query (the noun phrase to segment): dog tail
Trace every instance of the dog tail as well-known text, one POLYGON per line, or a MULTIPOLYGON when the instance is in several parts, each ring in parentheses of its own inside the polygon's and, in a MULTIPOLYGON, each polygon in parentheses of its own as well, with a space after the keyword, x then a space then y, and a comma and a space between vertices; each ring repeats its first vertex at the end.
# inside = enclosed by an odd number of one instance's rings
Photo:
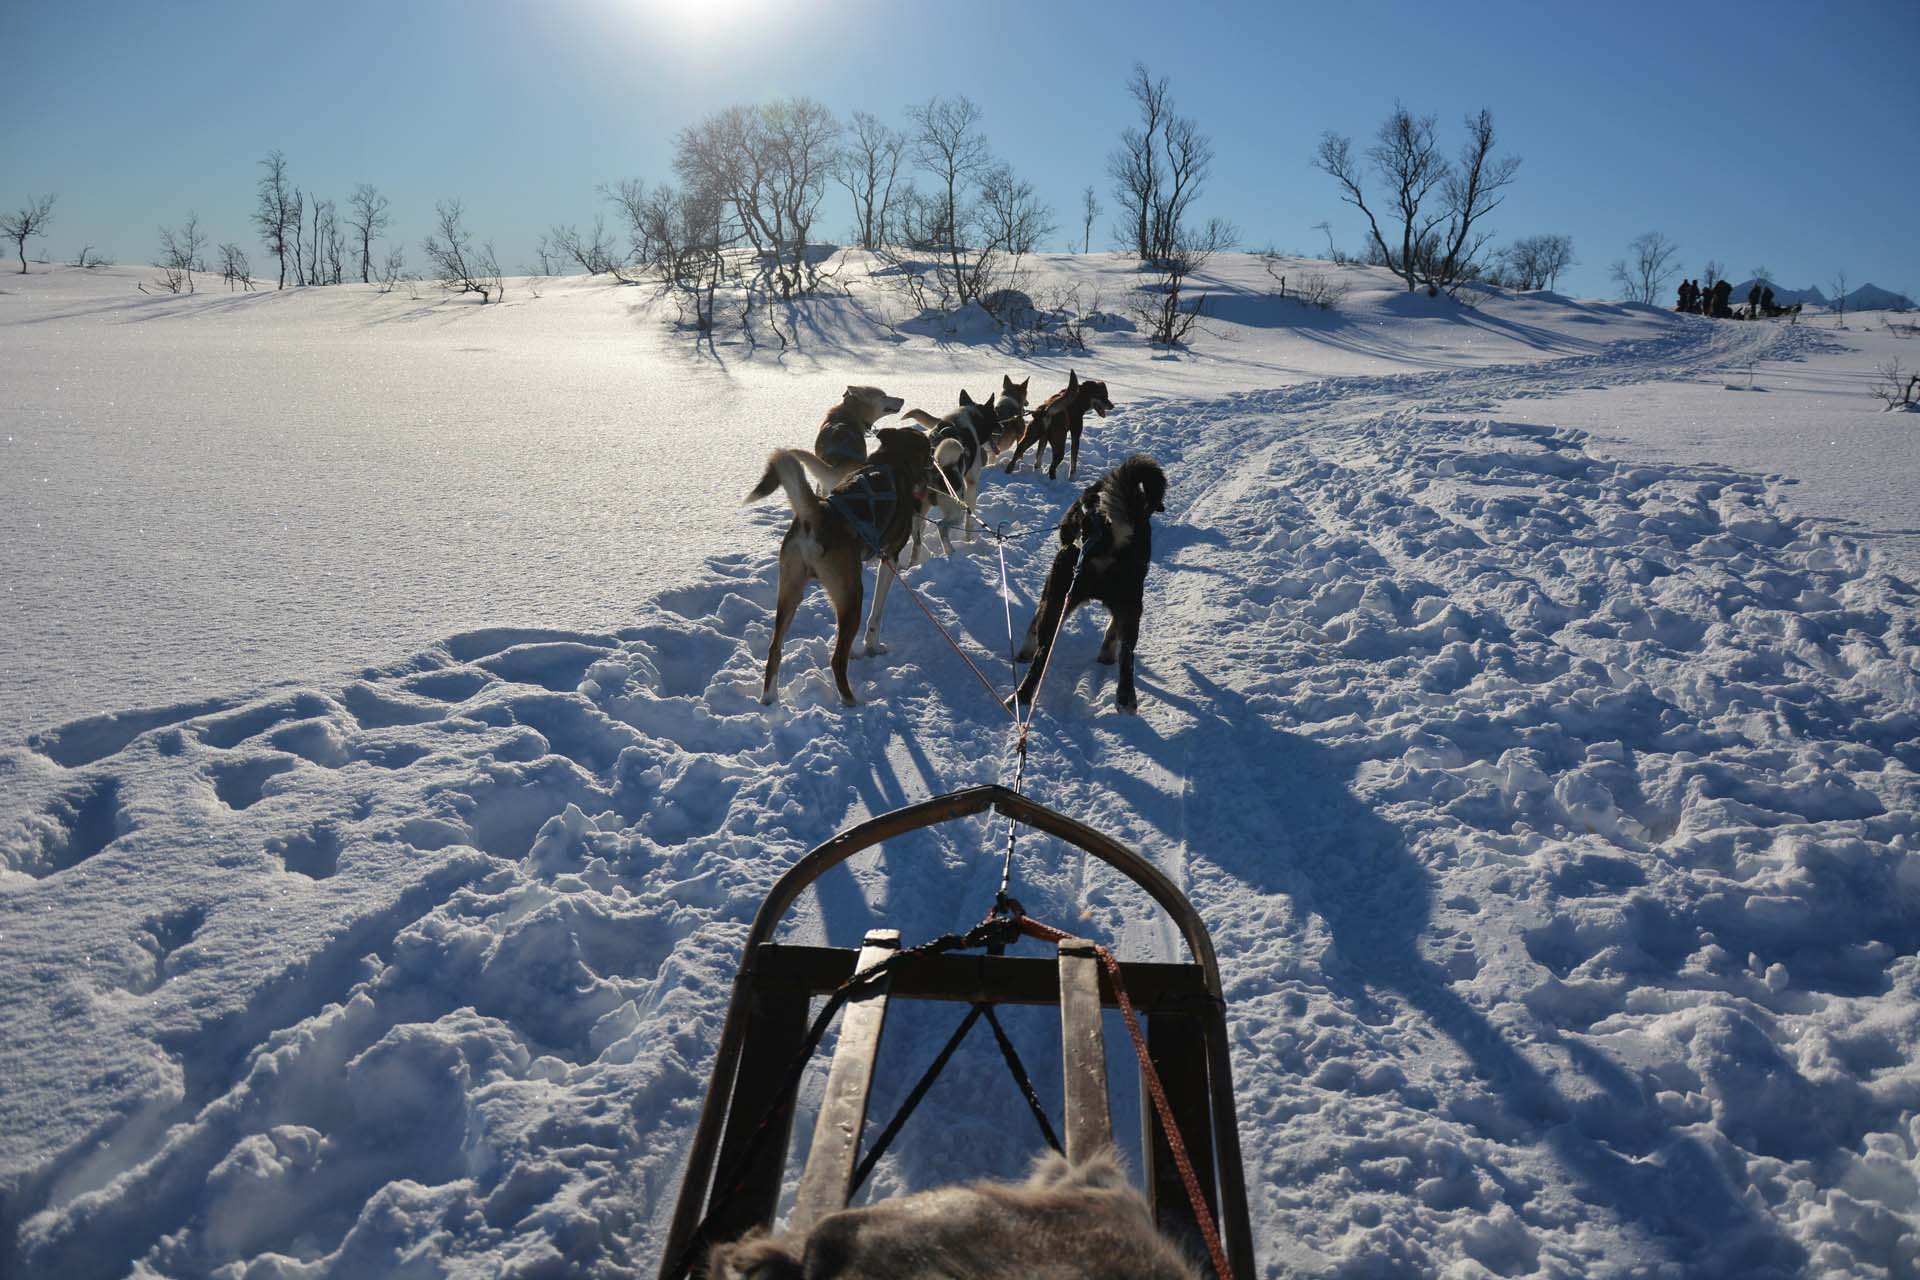
POLYGON ((959 440, 949 438, 942 441, 934 452, 936 464, 945 470, 951 470, 960 462, 964 452, 963 446, 959 440))
POLYGON ((923 410, 911 409, 902 414, 904 418, 918 423, 929 430, 936 429, 942 425, 941 421, 923 410))
POLYGON ((830 475, 831 471, 812 454, 802 450, 776 449, 770 454, 766 468, 758 482, 745 498, 743 503, 752 503, 769 495, 777 488, 784 488, 789 502, 796 515, 816 519, 821 515, 822 504, 809 485, 805 460, 810 460, 819 465, 823 472, 830 475))

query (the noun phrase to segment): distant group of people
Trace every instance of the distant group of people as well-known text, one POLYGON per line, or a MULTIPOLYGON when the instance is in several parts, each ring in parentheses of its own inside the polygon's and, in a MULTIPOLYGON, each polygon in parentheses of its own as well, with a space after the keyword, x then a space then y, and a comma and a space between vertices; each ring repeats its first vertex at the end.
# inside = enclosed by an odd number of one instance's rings
POLYGON ((1732 287, 1724 278, 1704 289, 1695 280, 1687 279, 1681 282, 1678 291, 1678 310, 1683 313, 1708 315, 1717 318, 1732 318, 1730 303, 1732 287))
POLYGON ((1744 310, 1737 313, 1731 305, 1732 286, 1722 278, 1704 290, 1697 281, 1686 279, 1679 285, 1677 311, 1689 314, 1699 314, 1721 319, 1772 317, 1797 314, 1800 309, 1799 303, 1788 307, 1776 306, 1772 287, 1756 280, 1749 289, 1744 310))

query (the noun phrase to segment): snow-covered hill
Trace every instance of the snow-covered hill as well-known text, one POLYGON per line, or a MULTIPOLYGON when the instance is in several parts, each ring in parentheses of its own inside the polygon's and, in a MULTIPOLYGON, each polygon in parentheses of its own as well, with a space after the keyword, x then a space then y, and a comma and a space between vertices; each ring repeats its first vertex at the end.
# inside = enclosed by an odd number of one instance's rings
MULTIPOLYGON (((1047 394, 1073 370, 1107 379, 1119 409, 1087 434, 1092 470, 1144 449, 1170 474, 1140 650, 1141 715, 1116 714, 1092 616, 1069 624, 1037 718, 1029 791, 1138 848, 1190 894, 1220 948, 1262 1275, 1912 1275, 1920 1241, 1920 614, 1904 512, 1920 459, 1858 383, 1889 334, 1725 322, 1535 293, 1463 310, 1354 270, 1346 307, 1328 314, 1279 298, 1258 259, 1224 259, 1215 319, 1191 352, 1166 356, 1120 326, 1075 355, 922 334, 873 286, 809 308, 797 348, 695 350, 642 290, 557 280, 488 308, 351 289, 150 301, 110 274, 29 277, 0 298, 7 600, 28 680, 0 709, 0 1270, 10 1275, 652 1274, 747 919, 794 857, 859 817, 1003 773, 1008 721, 915 608, 895 595, 884 656, 855 663, 856 709, 840 707, 825 668, 832 617, 814 592, 789 642, 780 707, 756 702, 783 509, 737 507, 771 443, 804 443, 841 385, 872 381, 935 411, 1012 373, 1047 394), (1867 492, 1811 440, 1842 437, 1887 487, 1867 492)), ((984 825, 895 841, 830 876, 795 909, 791 938, 845 944, 884 924, 916 940, 978 919, 998 882, 1001 829, 984 825)), ((970 1045, 874 1175, 877 1195, 1024 1165, 1029 1127, 990 1047, 970 1045)), ((1016 890, 1033 914, 1115 942, 1125 959, 1173 955, 1149 902, 1046 840, 1026 840, 1016 890)), ((908 576, 991 676, 1008 681, 998 559, 987 540, 908 576)), ((982 515, 1004 532, 1020 626, 1070 483, 989 473, 982 515)), ((951 1022, 911 1013, 891 1022, 875 1113, 887 1114, 951 1022)), ((1049 1104, 1058 1106, 1057 1041, 1038 1010, 1008 1018, 1049 1104)), ((1038 286, 1123 292, 1122 261, 1047 259, 1038 286)), ((804 1142, 825 1073, 813 1072, 795 1130, 804 1142)))

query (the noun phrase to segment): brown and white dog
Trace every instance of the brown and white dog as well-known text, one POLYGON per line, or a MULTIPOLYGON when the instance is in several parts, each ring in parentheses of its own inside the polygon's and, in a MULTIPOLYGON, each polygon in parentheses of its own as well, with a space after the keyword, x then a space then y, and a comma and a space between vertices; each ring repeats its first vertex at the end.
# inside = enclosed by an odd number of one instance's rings
MULTIPOLYGON (((839 479, 824 499, 807 484, 808 475, 824 482, 835 473, 821 458, 805 450, 775 449, 764 473, 745 501, 753 502, 782 487, 795 514, 781 545, 774 628, 765 670, 762 703, 775 700, 782 642, 808 584, 817 577, 825 589, 836 613, 837 631, 831 665, 841 699, 851 706, 856 701, 847 678, 847 663, 858 627, 864 592, 863 563, 878 556, 894 562, 914 529, 934 460, 928 438, 917 430, 884 427, 876 431, 877 448, 862 466, 839 479)), ((881 568, 865 641, 867 653, 882 653, 878 629, 892 574, 881 568)))
POLYGON ((1083 383, 1077 377, 1077 371, 1070 371, 1069 384, 1033 410, 1032 416, 1005 469, 1009 475, 1013 472, 1022 454, 1030 447, 1035 447, 1035 470, 1039 468, 1047 447, 1051 447, 1053 457, 1048 472, 1049 480, 1057 478, 1057 469, 1066 454, 1069 434, 1071 438, 1070 480, 1076 477, 1078 455, 1086 412, 1091 409, 1103 419, 1113 406, 1104 382, 1091 380, 1083 383))
POLYGON ((820 461, 834 469, 833 481, 824 485, 822 492, 830 491, 840 480, 864 464, 868 455, 867 436, 880 418, 900 412, 905 402, 899 397, 889 396, 877 387, 849 385, 845 390, 842 400, 828 411, 817 434, 812 452, 820 461))
POLYGON ((960 393, 959 408, 941 420, 915 409, 904 416, 928 426, 938 473, 930 477, 926 505, 914 531, 915 563, 923 550, 924 512, 938 506, 943 516, 938 528, 943 554, 952 554, 949 526, 956 521, 963 522, 963 538, 970 542, 981 477, 986 465, 1015 442, 1023 428, 1022 415, 1027 383, 1015 384, 1003 375, 1003 392, 990 410, 985 399, 975 402, 965 390, 960 393))
POLYGON ((1075 1165, 1052 1152, 1038 1160, 1025 1184, 978 1181, 926 1191, 828 1214, 806 1232, 754 1237, 712 1249, 705 1274, 715 1280, 925 1280, 963 1276, 970 1280, 1060 1280, 1065 1277, 1101 1277, 1105 1280, 1198 1280, 1200 1269, 1156 1229, 1152 1210, 1109 1154, 1075 1165))

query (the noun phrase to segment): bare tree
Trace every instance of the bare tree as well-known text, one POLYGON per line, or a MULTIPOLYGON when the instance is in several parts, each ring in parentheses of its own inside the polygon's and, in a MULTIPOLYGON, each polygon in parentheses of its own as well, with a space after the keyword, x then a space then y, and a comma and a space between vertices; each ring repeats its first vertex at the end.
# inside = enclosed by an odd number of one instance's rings
POLYGON ((550 232, 555 253, 576 263, 590 275, 599 275, 615 270, 617 256, 606 229, 604 215, 596 214, 591 232, 585 236, 573 225, 556 225, 550 232))
POLYGON ((1832 305, 1836 319, 1836 327, 1843 327, 1847 304, 1848 284, 1848 274, 1842 270, 1837 272, 1831 284, 1834 295, 1832 305))
POLYGON ((221 275, 231 292, 237 282, 246 291, 251 291, 254 287, 250 277, 250 265, 243 250, 234 242, 223 242, 218 247, 221 275))
POLYGON ((199 255, 207 243, 207 237, 200 227, 197 214, 190 211, 185 221, 177 228, 160 227, 161 253, 154 264, 162 270, 162 275, 156 282, 166 293, 195 292, 193 272, 207 270, 199 255))
POLYGON ((383 263, 379 270, 377 279, 382 293, 390 292, 403 275, 404 269, 404 250, 400 245, 396 245, 389 248, 383 263))
POLYGON ((1452 289, 1475 274, 1477 257, 1490 237, 1478 225, 1504 199, 1499 193, 1512 183, 1520 163, 1519 157, 1494 157, 1496 140, 1491 113, 1485 109, 1466 118, 1467 139, 1455 165, 1440 153, 1435 116, 1415 117, 1398 101, 1365 156, 1388 191, 1389 226, 1397 244, 1390 242, 1366 199, 1361 166, 1349 139, 1331 132, 1324 134, 1311 163, 1337 180, 1342 199, 1365 214, 1369 230, 1368 256, 1401 276, 1410 292, 1423 285, 1430 294, 1452 289))
POLYGON ((1353 155, 1350 139, 1329 132, 1324 134, 1312 163, 1339 183, 1343 200, 1359 209, 1367 218, 1371 245, 1385 265, 1403 278, 1410 292, 1419 286, 1422 259, 1429 259, 1437 245, 1437 229, 1443 218, 1432 212, 1427 200, 1446 182, 1448 166, 1437 145, 1435 116, 1415 117, 1397 102, 1394 110, 1378 131, 1376 145, 1366 153, 1376 172, 1389 188, 1393 217, 1399 228, 1397 253, 1391 248, 1372 209, 1366 203, 1360 163, 1353 155))
POLYGON ((1558 274, 1574 263, 1572 240, 1569 236, 1548 234, 1524 237, 1505 248, 1498 256, 1505 271, 1504 284, 1519 290, 1551 289, 1558 274))
POLYGON ((1703 267, 1703 272, 1700 282, 1702 289, 1710 290, 1714 284, 1725 277, 1727 268, 1724 263, 1714 258, 1708 258, 1703 267))
POLYGON ((279 263, 279 288, 285 288, 287 276, 287 261, 290 250, 297 256, 297 233, 301 220, 299 196, 288 184, 286 159, 277 148, 259 163, 266 171, 260 179, 253 222, 269 252, 275 255, 279 263))
POLYGON ((371 282, 373 266, 371 244, 390 223, 390 201, 371 184, 362 183, 357 185, 350 199, 350 215, 347 224, 359 246, 360 266, 363 284, 371 282))
POLYGON ((723 193, 743 233, 766 264, 773 289, 782 300, 810 291, 817 279, 806 254, 811 228, 823 196, 840 126, 825 106, 811 99, 800 98, 727 108, 682 131, 676 140, 675 170, 687 186, 723 193))
POLYGON ((1328 252, 1328 261, 1339 262, 1338 252, 1331 234, 1331 223, 1324 220, 1313 225, 1311 229, 1322 231, 1327 241, 1328 252))
POLYGON ((1655 304, 1663 292, 1665 282, 1674 272, 1679 247, 1658 231, 1648 231, 1630 243, 1633 256, 1630 260, 1615 260, 1610 269, 1610 278, 1621 287, 1625 300, 1650 304, 1655 304))
POLYGON ((1169 346, 1181 344, 1205 313, 1206 295, 1186 296, 1187 279, 1204 267, 1215 253, 1231 248, 1239 236, 1233 225, 1215 217, 1196 232, 1183 227, 1167 255, 1154 263, 1154 277, 1138 289, 1133 296, 1133 312, 1147 329, 1151 343, 1169 346))
POLYGON ((1081 251, 1084 255, 1090 251, 1091 226, 1104 210, 1097 199, 1094 187, 1089 185, 1083 189, 1081 211, 1083 226, 1083 246, 1081 251))
POLYGON ((1167 78, 1153 79, 1143 63, 1134 64, 1127 87, 1139 111, 1139 124, 1123 130, 1120 147, 1110 154, 1107 169, 1115 184, 1113 192, 1135 254, 1143 260, 1153 258, 1155 247, 1153 230, 1163 176, 1160 155, 1160 136, 1172 112, 1167 78))
POLYGON ((1504 199, 1500 193, 1511 184, 1522 160, 1516 156, 1494 157, 1496 138, 1491 112, 1484 108, 1464 120, 1468 136, 1441 189, 1447 217, 1441 235, 1442 254, 1428 277, 1429 292, 1452 288, 1460 281, 1472 278, 1479 253, 1492 236, 1478 226, 1504 199))
POLYGON ((479 292, 483 304, 504 295, 499 270, 490 242, 477 248, 463 222, 464 208, 459 199, 436 202, 436 231, 427 236, 421 247, 442 286, 458 293, 479 292))
POLYGON ((645 182, 637 179, 624 179, 610 185, 603 184, 599 189, 604 198, 614 204, 627 228, 630 246, 624 256, 615 254, 613 272, 620 280, 626 278, 620 269, 627 261, 649 267, 656 262, 657 247, 652 238, 651 229, 654 224, 652 205, 645 182))
POLYGON ((0 214, 0 236, 14 241, 19 252, 21 274, 27 274, 27 261, 25 255, 25 243, 30 238, 44 235, 50 222, 51 210, 57 197, 50 193, 36 198, 30 197, 14 213, 0 214))
POLYGON ((1915 404, 1916 389, 1920 387, 1920 373, 1905 369, 1901 361, 1896 357, 1878 364, 1875 369, 1877 379, 1870 388, 1870 392, 1885 403, 1889 409, 1902 408, 1915 404))
POLYGON ((1108 157, 1108 172, 1115 184, 1113 192, 1136 252, 1143 261, 1156 262, 1174 252, 1191 205, 1202 190, 1214 156, 1211 142, 1192 119, 1175 114, 1166 77, 1154 79, 1143 63, 1134 64, 1127 87, 1139 110, 1139 125, 1122 131, 1120 146, 1108 157))
POLYGON ((641 222, 634 234, 649 246, 650 255, 644 264, 658 271, 677 301, 683 320, 691 310, 695 332, 709 335, 714 328, 716 291, 725 272, 727 251, 739 238, 738 228, 729 221, 729 199, 717 189, 693 187, 680 190, 664 185, 652 189, 636 212, 641 222))
POLYGON ((83 246, 72 261, 67 265, 83 269, 91 269, 111 265, 110 260, 95 252, 93 245, 90 243, 83 246))
POLYGON ((853 200, 855 216, 854 238, 861 248, 873 250, 888 242, 894 190, 907 146, 907 138, 866 111, 855 111, 852 116, 849 144, 840 149, 833 166, 834 179, 848 191, 853 200))
POLYGON ((1032 253, 1043 239, 1056 230, 1050 208, 1038 200, 1031 183, 1017 178, 1009 165, 1000 162, 983 175, 979 191, 979 213, 985 247, 1002 250, 1016 257, 1032 253))
POLYGON ((977 296, 979 289, 979 259, 972 260, 973 271, 963 266, 965 223, 969 214, 961 200, 991 165, 990 149, 980 129, 981 109, 968 98, 935 98, 906 110, 915 128, 910 141, 916 163, 936 184, 934 192, 922 199, 920 236, 934 243, 948 255, 946 289, 961 304, 977 296))

